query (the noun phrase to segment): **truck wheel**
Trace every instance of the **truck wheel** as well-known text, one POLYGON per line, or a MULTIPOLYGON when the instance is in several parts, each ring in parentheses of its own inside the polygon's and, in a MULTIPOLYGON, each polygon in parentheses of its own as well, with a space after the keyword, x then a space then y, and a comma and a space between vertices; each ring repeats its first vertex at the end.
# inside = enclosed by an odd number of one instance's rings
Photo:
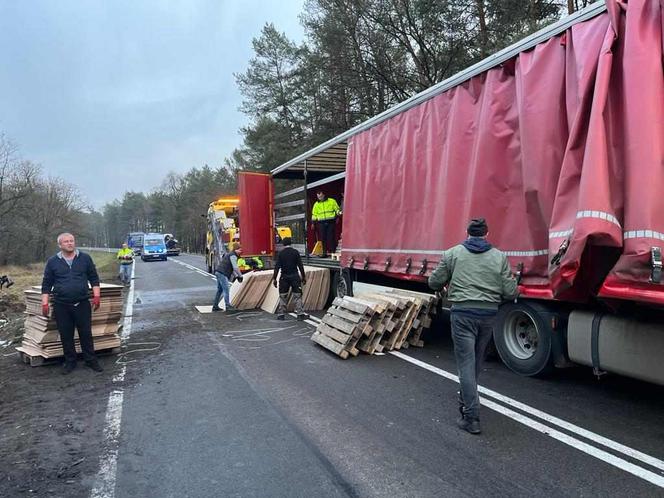
POLYGON ((493 335, 496 348, 500 357, 507 367, 516 373, 526 376, 533 376, 548 373, 552 368, 552 340, 553 332, 547 321, 543 319, 536 306, 523 302, 506 304, 501 307, 496 318, 493 335))
POLYGON ((349 273, 342 270, 334 273, 332 285, 332 291, 331 293, 333 298, 342 298, 345 296, 352 296, 352 282, 349 273))

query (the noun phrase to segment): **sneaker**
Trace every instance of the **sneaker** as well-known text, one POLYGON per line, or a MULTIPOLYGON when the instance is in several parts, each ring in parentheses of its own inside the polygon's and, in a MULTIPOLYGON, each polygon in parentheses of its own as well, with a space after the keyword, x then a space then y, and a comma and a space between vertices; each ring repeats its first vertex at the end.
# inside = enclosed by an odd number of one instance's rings
POLYGON ((217 306, 213 306, 212 309, 213 312, 218 312, 223 310, 221 308, 217 306))
POLYGON ((305 319, 309 318, 309 315, 302 313, 297 315, 297 320, 302 321, 307 320, 305 319))
POLYGON ((103 367, 99 364, 98 360, 93 360, 91 361, 87 361, 85 362, 86 366, 96 372, 103 372, 103 367))
POLYGON ((277 316, 277 320, 283 320, 281 321, 285 320, 285 315, 281 314, 277 316))
POLYGON ((459 428, 468 432, 471 434, 476 435, 480 434, 481 432, 479 421, 478 419, 473 419, 466 417, 461 416, 457 421, 457 424, 459 428))
POLYGON ((230 306, 226 306, 225 312, 228 313, 233 313, 237 311, 238 310, 234 307, 229 305, 230 306))
POLYGON ((64 367, 63 365, 62 375, 67 375, 71 373, 76 367, 76 363, 74 362, 65 362, 64 367))

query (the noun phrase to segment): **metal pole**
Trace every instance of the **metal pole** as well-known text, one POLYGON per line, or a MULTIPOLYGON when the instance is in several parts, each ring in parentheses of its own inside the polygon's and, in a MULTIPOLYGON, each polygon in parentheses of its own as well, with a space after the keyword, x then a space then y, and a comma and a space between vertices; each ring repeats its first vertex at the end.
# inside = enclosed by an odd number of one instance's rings
POLYGON ((304 168, 303 172, 304 176, 304 231, 305 260, 308 264, 309 261, 308 242, 308 229, 309 223, 307 213, 308 215, 309 203, 308 199, 307 182, 307 161, 305 158, 304 163, 304 168))

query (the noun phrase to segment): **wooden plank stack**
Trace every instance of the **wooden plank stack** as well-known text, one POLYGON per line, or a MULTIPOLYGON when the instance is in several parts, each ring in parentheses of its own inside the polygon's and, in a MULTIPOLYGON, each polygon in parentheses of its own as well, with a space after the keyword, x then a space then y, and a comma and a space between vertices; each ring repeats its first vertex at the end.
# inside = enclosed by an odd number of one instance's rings
MULTIPOLYGON (((41 315, 41 291, 39 287, 34 287, 25 291, 26 312, 25 329, 21 346, 15 348, 21 353, 31 358, 38 357, 45 359, 61 357, 64 353, 53 314, 53 303, 50 304, 48 318, 41 315)), ((94 340, 95 351, 106 350, 120 347, 121 342, 118 334, 123 307, 122 286, 102 283, 101 288, 101 303, 100 308, 92 313, 92 333, 94 340)), ((81 352, 79 339, 76 333, 75 342, 77 352, 81 352)), ((30 364, 39 364, 31 361, 30 364)))
POLYGON ((422 331, 430 326, 432 321, 431 315, 435 314, 437 301, 434 295, 394 289, 378 293, 367 293, 335 300, 311 338, 315 342, 345 359, 350 355, 355 356, 361 351, 367 354, 405 348, 410 346, 423 347, 424 343, 421 339, 422 331))
MULTIPOLYGON (((231 303, 236 309, 245 310, 259 308, 270 313, 275 313, 278 307, 279 299, 278 289, 272 286, 273 270, 249 272, 244 274, 242 283, 235 281, 231 287, 231 303)), ((329 296, 330 280, 330 274, 329 269, 305 266, 305 274, 307 278, 307 283, 303 288, 303 303, 305 311, 323 310, 329 296)), ((289 310, 292 311, 294 307, 293 298, 289 296, 289 310)))

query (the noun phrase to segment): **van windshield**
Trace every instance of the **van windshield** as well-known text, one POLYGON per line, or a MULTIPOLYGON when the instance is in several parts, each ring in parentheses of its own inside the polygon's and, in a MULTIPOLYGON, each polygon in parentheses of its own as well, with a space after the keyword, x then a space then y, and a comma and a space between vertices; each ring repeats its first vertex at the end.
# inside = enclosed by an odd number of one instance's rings
POLYGON ((146 241, 146 245, 152 246, 159 245, 163 245, 163 240, 157 239, 147 239, 146 241))

